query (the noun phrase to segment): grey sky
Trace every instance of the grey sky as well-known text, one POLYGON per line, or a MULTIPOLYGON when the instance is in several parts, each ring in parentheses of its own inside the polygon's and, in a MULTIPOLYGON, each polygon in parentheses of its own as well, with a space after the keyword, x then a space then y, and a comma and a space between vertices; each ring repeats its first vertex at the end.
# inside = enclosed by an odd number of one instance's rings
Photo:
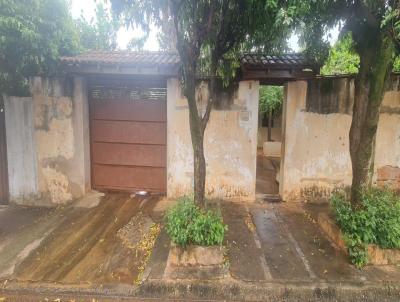
MULTIPOLYGON (((95 8, 96 4, 95 0, 71 0, 71 8, 73 17, 76 18, 83 14, 87 20, 89 20, 95 17, 95 8)), ((130 29, 122 28, 118 33, 118 47, 121 49, 125 49, 127 45, 131 38, 136 37, 140 37, 143 33, 138 29, 130 29)), ((150 34, 149 38, 145 44, 144 47, 145 50, 159 50, 159 45, 157 39, 157 29, 154 29, 150 34)), ((298 38, 296 35, 292 35, 292 36, 289 40, 289 45, 293 52, 299 51, 298 38)), ((333 44, 337 39, 339 33, 339 29, 335 29, 330 32, 331 35, 330 40, 333 44)))

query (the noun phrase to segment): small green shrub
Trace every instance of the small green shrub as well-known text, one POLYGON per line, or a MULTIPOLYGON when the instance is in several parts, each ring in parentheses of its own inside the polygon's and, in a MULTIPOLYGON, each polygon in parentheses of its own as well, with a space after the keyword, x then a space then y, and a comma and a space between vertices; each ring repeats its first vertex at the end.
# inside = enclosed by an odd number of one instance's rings
POLYGON ((344 195, 339 193, 332 196, 331 203, 337 224, 341 227, 351 260, 356 266, 361 267, 367 264, 368 260, 367 249, 367 244, 375 244, 382 248, 400 248, 400 199, 392 190, 373 188, 362 193, 361 209, 356 211, 352 209, 351 205, 344 195))
POLYGON ((187 197, 183 197, 178 200, 178 203, 167 212, 166 219, 166 230, 172 241, 176 244, 184 247, 191 244, 205 246, 222 245, 227 226, 223 223, 221 215, 211 211, 212 210, 205 211, 196 206, 191 198, 187 197))

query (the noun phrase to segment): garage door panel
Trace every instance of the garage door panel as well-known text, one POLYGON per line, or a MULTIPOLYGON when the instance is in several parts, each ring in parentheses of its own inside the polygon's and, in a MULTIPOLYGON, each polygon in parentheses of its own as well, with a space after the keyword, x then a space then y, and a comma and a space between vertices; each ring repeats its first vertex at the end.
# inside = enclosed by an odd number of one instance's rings
POLYGON ((152 88, 145 85, 138 88, 138 83, 131 87, 91 87, 90 96, 91 157, 92 165, 92 184, 95 189, 104 190, 134 191, 140 189, 158 192, 165 192, 167 179, 166 172, 167 117, 166 94, 165 86, 152 88))
POLYGON ((166 123, 142 122, 116 121, 94 120, 92 127, 92 138, 94 142, 107 142, 141 144, 151 144, 166 145, 166 123))
POLYGON ((104 100, 100 100, 95 102, 92 113, 94 119, 119 120, 142 121, 159 121, 164 122, 167 120, 166 113, 166 102, 160 101, 126 101, 104 100))
POLYGON ((131 191, 137 189, 142 189, 156 191, 165 192, 166 188, 166 172, 165 168, 140 167, 111 166, 94 164, 93 169, 94 174, 93 177, 94 185, 100 188, 102 187, 110 189, 123 190, 131 191))
POLYGON ((92 150, 93 157, 92 160, 94 164, 99 163, 109 165, 141 166, 154 167, 166 167, 166 146, 165 146, 121 144, 109 143, 93 143, 92 150))

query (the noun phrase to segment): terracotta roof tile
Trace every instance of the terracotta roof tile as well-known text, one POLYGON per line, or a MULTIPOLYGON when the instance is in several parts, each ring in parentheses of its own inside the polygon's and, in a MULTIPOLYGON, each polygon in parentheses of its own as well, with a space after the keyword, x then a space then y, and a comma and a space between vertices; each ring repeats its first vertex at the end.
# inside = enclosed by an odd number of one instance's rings
POLYGON ((258 53, 245 53, 241 58, 241 65, 245 67, 254 69, 277 68, 292 68, 303 69, 308 68, 312 69, 315 68, 315 64, 313 64, 308 60, 301 54, 285 54, 277 56, 275 55, 269 55, 258 53))
MULTIPOLYGON (((164 52, 160 51, 156 52, 152 51, 142 51, 138 52, 132 51, 91 51, 72 57, 62 57, 61 61, 68 64, 121 64, 145 66, 164 65, 168 65, 168 66, 181 64, 178 53, 172 52, 164 52)), ((307 68, 311 69, 315 69, 315 64, 310 63, 302 54, 267 55, 260 53, 247 53, 242 55, 240 61, 242 66, 249 69, 268 69, 266 68, 285 69, 290 68, 303 69, 307 68)))
POLYGON ((101 64, 119 64, 150 65, 175 65, 180 63, 179 55, 177 53, 169 52, 150 52, 116 51, 88 51, 90 52, 83 53, 73 57, 62 57, 60 61, 67 63, 101 64))

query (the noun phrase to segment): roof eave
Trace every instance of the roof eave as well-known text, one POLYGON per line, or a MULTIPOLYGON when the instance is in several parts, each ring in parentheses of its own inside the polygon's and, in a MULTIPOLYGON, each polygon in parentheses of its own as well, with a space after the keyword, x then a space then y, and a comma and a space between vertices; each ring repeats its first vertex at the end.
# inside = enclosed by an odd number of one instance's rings
POLYGON ((167 76, 178 76, 180 68, 180 64, 138 64, 116 63, 84 62, 64 62, 63 63, 66 73, 83 74, 100 74, 123 75, 144 75, 167 76))

